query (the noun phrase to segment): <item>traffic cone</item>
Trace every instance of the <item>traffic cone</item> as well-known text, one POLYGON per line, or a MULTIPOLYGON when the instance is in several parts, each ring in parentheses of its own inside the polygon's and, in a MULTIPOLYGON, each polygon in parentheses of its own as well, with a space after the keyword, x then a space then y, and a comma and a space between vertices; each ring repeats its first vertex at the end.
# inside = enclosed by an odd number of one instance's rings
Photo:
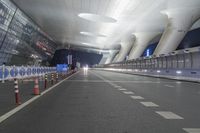
POLYGON ((51 85, 55 84, 54 83, 54 74, 52 72, 51 77, 51 85))
POLYGON ((44 88, 46 89, 47 88, 48 76, 46 73, 45 75, 44 88))
POLYGON ((56 74, 56 83, 58 83, 59 78, 59 74, 57 72, 56 74))
POLYGON ((39 85, 38 78, 35 78, 35 83, 33 93, 35 95, 40 95, 39 85))
POLYGON ((15 101, 16 105, 20 105, 21 104, 20 100, 19 91, 18 85, 18 81, 15 77, 14 82, 14 87, 15 97, 15 101))

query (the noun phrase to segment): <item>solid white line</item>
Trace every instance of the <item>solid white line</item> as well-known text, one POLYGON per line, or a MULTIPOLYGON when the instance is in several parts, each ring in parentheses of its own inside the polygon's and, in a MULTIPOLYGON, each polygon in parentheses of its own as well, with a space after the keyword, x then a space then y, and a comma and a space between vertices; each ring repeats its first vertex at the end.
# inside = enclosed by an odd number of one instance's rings
POLYGON ((170 88, 174 88, 176 86, 168 85, 163 85, 170 88))
POLYGON ((129 96, 133 99, 137 99, 140 100, 145 99, 143 97, 139 96, 129 96))
POLYGON ((152 102, 140 102, 141 104, 147 107, 158 107, 160 106, 152 102))
POLYGON ((182 129, 188 133, 200 133, 200 128, 184 128, 182 129))
POLYGON ((46 90, 41 93, 41 95, 35 96, 24 103, 20 105, 8 112, 1 116, 0 117, 0 123, 2 123, 2 122, 10 117, 22 109, 36 100, 47 93, 47 92, 51 91, 51 90, 59 85, 68 79, 76 74, 80 73, 78 72, 77 72, 73 74, 62 81, 58 83, 46 90))
POLYGON ((123 91, 123 93, 128 95, 133 94, 134 94, 134 92, 128 91, 123 91))
POLYGON ((157 115, 158 114, 166 119, 184 119, 184 118, 172 112, 166 111, 156 111, 157 115))

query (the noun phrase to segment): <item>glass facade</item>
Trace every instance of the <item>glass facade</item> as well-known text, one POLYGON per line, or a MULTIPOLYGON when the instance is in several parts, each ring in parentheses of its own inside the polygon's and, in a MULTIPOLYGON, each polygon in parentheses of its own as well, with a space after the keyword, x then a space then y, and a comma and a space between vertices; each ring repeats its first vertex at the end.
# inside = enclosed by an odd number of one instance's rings
POLYGON ((52 58, 54 52, 56 48, 56 45, 48 35, 44 32, 34 23, 22 12, 11 2, 8 0, 0 0, 0 65, 4 63, 4 62, 8 65, 33 65, 39 60, 46 60, 52 58))

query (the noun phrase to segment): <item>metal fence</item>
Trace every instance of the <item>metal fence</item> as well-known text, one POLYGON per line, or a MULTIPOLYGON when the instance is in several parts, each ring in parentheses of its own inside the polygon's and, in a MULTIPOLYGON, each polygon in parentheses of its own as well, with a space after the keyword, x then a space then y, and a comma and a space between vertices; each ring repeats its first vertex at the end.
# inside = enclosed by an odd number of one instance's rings
POLYGON ((37 76, 41 76, 49 73, 53 73, 56 72, 56 67, 46 67, 30 66, 6 66, 2 65, 4 66, 0 66, 0 80, 6 80, 16 78, 20 79, 25 78, 37 76))
POLYGON ((114 63, 102 66, 105 68, 111 68, 128 69, 181 69, 200 70, 200 52, 194 52, 192 53, 187 53, 172 55, 165 56, 159 57, 153 57, 138 59, 122 62, 114 63))
POLYGON ((169 55, 162 55, 159 57, 146 57, 133 60, 126 61, 97 66, 97 68, 107 70, 118 71, 137 74, 154 76, 159 77, 168 77, 178 79, 184 79, 188 80, 189 79, 197 81, 197 80, 200 81, 200 49, 197 49, 197 50, 190 52, 183 50, 178 52, 174 52, 169 55))

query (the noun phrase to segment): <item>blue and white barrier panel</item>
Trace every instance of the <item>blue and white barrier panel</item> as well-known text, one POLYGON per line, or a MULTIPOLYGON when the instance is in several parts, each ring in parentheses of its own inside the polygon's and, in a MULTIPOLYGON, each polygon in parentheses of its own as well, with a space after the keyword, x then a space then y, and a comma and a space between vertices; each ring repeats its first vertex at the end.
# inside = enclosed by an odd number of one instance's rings
POLYGON ((53 73, 57 72, 56 71, 56 67, 45 67, 29 66, 6 66, 2 65, 4 66, 0 66, 0 80, 7 80, 16 78, 20 79, 34 77, 38 76, 42 76, 46 74, 53 73))

